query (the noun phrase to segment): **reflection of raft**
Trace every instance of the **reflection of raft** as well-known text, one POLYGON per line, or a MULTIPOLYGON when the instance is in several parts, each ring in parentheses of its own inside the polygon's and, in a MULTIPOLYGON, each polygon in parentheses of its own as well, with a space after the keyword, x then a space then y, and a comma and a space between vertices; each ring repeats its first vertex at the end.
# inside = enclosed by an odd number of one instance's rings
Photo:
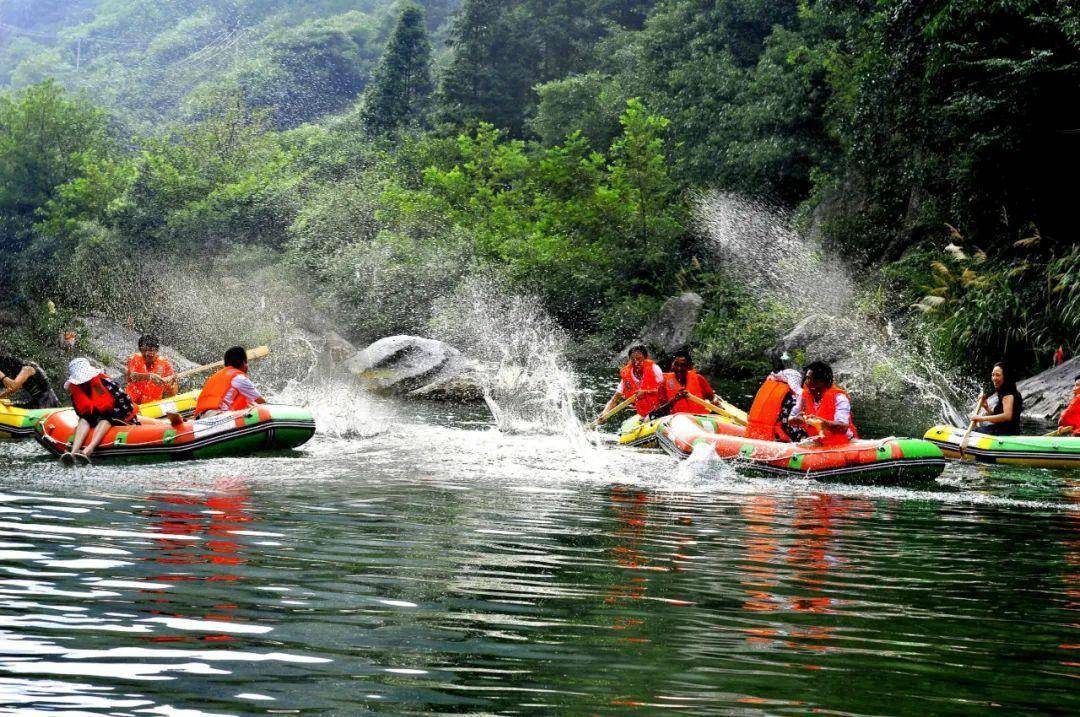
MULTIPOLYGON (((16 439, 33 438, 36 434, 35 427, 40 420, 53 413, 67 409, 23 409, 0 404, 0 439, 16 439)), ((163 418, 167 412, 175 412, 186 416, 193 412, 197 401, 199 391, 192 391, 159 401, 140 405, 139 414, 153 418, 163 418)))
MULTIPOLYGON (((1069 467, 1080 468, 1080 437, 1018 436, 993 436, 971 431, 964 449, 964 456, 982 462, 1032 466, 1037 467, 1069 467)), ((959 448, 968 429, 940 424, 928 430, 923 437, 938 446, 948 458, 960 458, 959 448)))
MULTIPOLYGON (((186 422, 175 428, 167 423, 111 428, 93 455, 95 461, 105 459, 175 459, 208 458, 231 455, 245 455, 256 451, 294 448, 308 441, 315 432, 315 422, 308 410, 290 406, 263 404, 244 411, 231 412, 208 418, 186 422)), ((55 455, 60 455, 70 443, 78 420, 74 411, 64 410, 52 414, 38 424, 37 440, 55 455)))
POLYGON ((944 470, 945 460, 940 450, 931 443, 919 439, 891 438, 876 440, 856 440, 836 448, 759 440, 715 431, 712 424, 697 417, 683 414, 672 417, 658 432, 659 443, 666 452, 681 458, 688 457, 695 449, 707 451, 722 459, 741 460, 751 473, 831 479, 857 479, 861 481, 898 483, 927 481, 937 476, 944 470))
MULTIPOLYGON (((623 446, 646 448, 657 448, 657 432, 672 416, 666 416, 644 422, 640 416, 635 415, 622 423, 619 432, 619 444, 623 446)), ((713 431, 737 434, 741 436, 745 429, 737 425, 729 418, 717 415, 700 415, 694 417, 700 421, 711 425, 713 431)))

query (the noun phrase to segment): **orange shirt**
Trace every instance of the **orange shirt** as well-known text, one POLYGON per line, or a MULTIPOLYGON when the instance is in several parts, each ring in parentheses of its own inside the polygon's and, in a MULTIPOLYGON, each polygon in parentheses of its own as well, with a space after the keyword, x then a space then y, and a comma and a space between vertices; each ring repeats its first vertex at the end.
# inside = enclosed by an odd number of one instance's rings
POLYGON ((1075 435, 1080 435, 1080 392, 1076 392, 1072 401, 1062 415, 1059 424, 1059 428, 1071 427, 1075 435))
MULTIPOLYGON (((129 381, 125 390, 134 403, 139 404, 160 400, 164 394, 165 387, 147 380, 129 381)), ((148 369, 141 353, 136 353, 129 360, 127 367, 128 376, 132 373, 152 373, 164 377, 172 376, 175 372, 169 361, 159 355, 148 369)))

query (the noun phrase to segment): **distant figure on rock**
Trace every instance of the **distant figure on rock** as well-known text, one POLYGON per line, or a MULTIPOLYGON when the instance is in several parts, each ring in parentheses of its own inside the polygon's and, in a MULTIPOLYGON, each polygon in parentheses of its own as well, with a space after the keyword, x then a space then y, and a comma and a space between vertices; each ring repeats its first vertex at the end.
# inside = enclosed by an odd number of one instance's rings
POLYGON ((26 408, 37 409, 59 407, 59 402, 49 382, 46 374, 39 365, 33 362, 8 355, 6 351, 0 350, 0 399, 5 399, 22 390, 29 396, 29 401, 24 403, 26 408))
POLYGON ((171 363, 165 358, 159 355, 160 344, 153 335, 143 335, 138 342, 138 352, 131 356, 127 364, 126 377, 127 382, 126 391, 131 400, 138 404, 142 404, 160 400, 164 397, 171 397, 176 395, 178 388, 171 363))
POLYGON ((675 352, 671 364, 671 372, 663 374, 663 393, 665 402, 655 413, 659 415, 674 413, 707 414, 711 411, 693 401, 690 396, 707 401, 712 401, 715 397, 715 393, 705 378, 694 369, 692 356, 689 350, 684 348, 675 352))
POLYGON ((655 410, 660 403, 663 380, 663 373, 659 366, 649 359, 648 349, 643 345, 632 346, 628 353, 628 362, 620 371, 620 381, 614 395, 605 407, 602 415, 607 413, 622 401, 634 398, 634 410, 643 418, 655 410))
POLYGON ((997 362, 992 370, 991 379, 994 389, 992 394, 983 396, 980 400, 979 410, 988 413, 971 415, 970 419, 978 432, 990 435, 1004 436, 1017 434, 1021 415, 1023 410, 1023 398, 1017 388, 1015 379, 1009 366, 1004 362, 997 362), (989 407, 988 400, 992 396, 995 400, 993 407, 989 407))
POLYGON ((1063 413, 1059 421, 1059 427, 1057 433, 1060 435, 1069 435, 1080 436, 1080 373, 1074 379, 1073 396, 1072 401, 1063 413))
POLYGON ((224 357, 224 367, 208 379, 199 395, 195 411, 195 418, 208 417, 224 412, 243 410, 253 405, 267 403, 247 375, 248 367, 247 350, 238 346, 226 350, 224 357))
POLYGON ((853 419, 850 398, 845 390, 834 385, 832 366, 820 361, 809 364, 806 368, 802 390, 797 399, 789 423, 799 427, 804 427, 810 438, 824 446, 842 446, 858 436, 853 419))

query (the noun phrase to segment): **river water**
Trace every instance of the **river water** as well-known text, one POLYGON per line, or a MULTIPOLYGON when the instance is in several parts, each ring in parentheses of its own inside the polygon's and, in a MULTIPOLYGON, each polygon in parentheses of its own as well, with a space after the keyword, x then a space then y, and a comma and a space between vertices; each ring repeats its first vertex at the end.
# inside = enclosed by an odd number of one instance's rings
POLYGON ((143 466, 63 469, 32 444, 0 444, 0 714, 90 715, 405 714, 843 714, 876 715, 1074 713, 1080 710, 1080 531, 1077 474, 953 465, 935 487, 916 491, 744 477, 735 470, 621 450, 571 435, 506 435, 474 410, 368 402, 358 411, 319 407, 320 435, 292 455, 143 466))

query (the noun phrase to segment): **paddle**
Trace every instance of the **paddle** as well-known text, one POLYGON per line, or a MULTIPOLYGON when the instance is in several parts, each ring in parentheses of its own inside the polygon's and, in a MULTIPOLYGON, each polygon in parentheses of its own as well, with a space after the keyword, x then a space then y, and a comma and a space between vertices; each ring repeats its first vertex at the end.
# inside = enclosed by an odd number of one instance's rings
POLYGON ((1054 437, 1063 436, 1067 435, 1074 430, 1069 426, 1062 426, 1055 430, 1045 434, 1042 434, 1046 437, 1054 437))
POLYGON ((692 402, 699 406, 719 415, 727 417, 739 425, 744 426, 748 424, 747 414, 731 404, 728 403, 722 399, 718 399, 719 406, 691 394, 687 393, 687 398, 692 402))
MULTIPOLYGON (((183 371, 174 375, 173 379, 177 381, 194 375, 225 366, 223 361, 218 361, 213 363, 207 364, 183 371)), ((264 345, 247 350, 247 357, 249 361, 265 357, 270 353, 269 347, 264 345)))
MULTIPOLYGON (((977 422, 973 419, 972 419, 960 443, 959 450, 959 456, 961 460, 965 459, 965 452, 970 435, 974 428, 977 422)), ((973 411, 975 415, 981 415, 983 403, 986 397, 981 394, 973 411)))
POLYGON ((610 410, 605 412, 595 420, 586 425, 586 430, 591 430, 606 422, 608 419, 634 403, 636 397, 632 396, 614 407, 610 410))

